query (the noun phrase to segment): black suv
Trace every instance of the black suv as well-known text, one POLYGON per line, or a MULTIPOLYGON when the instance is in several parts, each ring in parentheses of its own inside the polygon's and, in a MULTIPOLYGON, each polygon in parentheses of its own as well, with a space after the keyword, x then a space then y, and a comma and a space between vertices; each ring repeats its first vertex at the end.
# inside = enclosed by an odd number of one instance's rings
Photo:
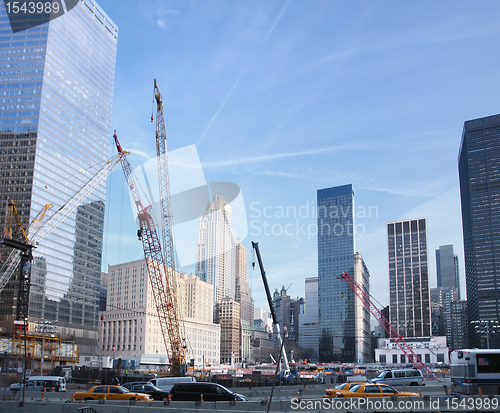
POLYGON ((154 400, 168 400, 169 392, 164 391, 160 389, 152 384, 148 382, 130 382, 124 384, 123 387, 125 387, 129 390, 133 392, 142 393, 150 395, 154 400))
POLYGON ((212 383, 192 382, 194 383, 178 383, 174 384, 170 391, 171 396, 173 401, 200 401, 203 395, 203 401, 245 401, 249 400, 243 395, 237 394, 218 384, 212 383))

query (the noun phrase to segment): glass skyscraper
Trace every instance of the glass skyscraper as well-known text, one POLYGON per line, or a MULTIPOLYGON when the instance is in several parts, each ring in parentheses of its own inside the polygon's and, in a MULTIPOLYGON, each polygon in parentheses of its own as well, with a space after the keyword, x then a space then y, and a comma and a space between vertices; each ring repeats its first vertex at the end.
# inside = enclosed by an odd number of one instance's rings
POLYGON ((389 311, 389 321, 399 334, 405 337, 429 337, 431 332, 430 292, 429 285, 426 218, 418 218, 387 223, 388 243, 389 285, 389 296, 390 300, 389 311))
MULTIPOLYGON (((1 101, 0 124, 0 223, 4 220, 4 207, 11 198, 15 202, 25 228, 46 204, 52 204, 51 214, 90 179, 109 156, 109 148, 118 28, 94 0, 84 0, 64 15, 48 23, 13 34, 4 6, 0 6, 0 95, 1 101)), ((30 321, 46 319, 57 322, 59 334, 72 334, 76 339, 80 353, 93 352, 97 341, 105 194, 106 186, 104 181, 84 203, 77 208, 51 235, 41 241, 33 253, 29 314, 30 321)), ((1 294, 0 316, 5 327, 10 329, 17 305, 17 274, 1 294)), ((2 256, 4 261, 9 251, 3 249, 2 256)))
POLYGON ((354 193, 351 184, 323 189, 317 191, 318 255, 318 295, 319 329, 319 362, 355 362, 355 307, 354 294, 345 280, 337 278, 345 271, 352 276, 354 271, 354 254, 355 250, 354 231, 354 193))
MULTIPOLYGON (((461 199, 465 262, 467 299, 469 321, 481 320, 500 321, 500 114, 483 118, 467 121, 464 124, 458 160, 461 199)), ((477 334, 469 322, 469 345, 473 348, 486 348, 486 334, 477 334)), ((500 334, 489 334, 490 348, 500 348, 500 334)))

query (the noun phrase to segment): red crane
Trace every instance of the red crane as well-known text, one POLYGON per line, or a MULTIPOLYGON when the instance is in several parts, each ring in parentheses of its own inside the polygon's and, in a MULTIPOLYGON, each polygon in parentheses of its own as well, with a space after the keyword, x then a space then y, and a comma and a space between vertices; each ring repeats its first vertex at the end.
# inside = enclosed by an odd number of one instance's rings
MULTIPOLYGON (((152 291, 166 350, 172 354, 172 360, 170 372, 173 376, 181 373, 181 363, 183 360, 183 350, 177 323, 172 317, 172 313, 175 313, 177 309, 173 300, 168 292, 166 274, 166 267, 156 225, 149 211, 152 205, 144 206, 130 164, 124 155, 121 159, 121 164, 131 193, 136 206, 140 229, 138 231, 138 237, 142 241, 149 278, 152 286, 152 291)), ((124 152, 119 142, 116 132, 113 135, 117 149, 120 154, 124 152)))
POLYGON ((336 278, 345 280, 356 295, 375 318, 379 321, 381 325, 389 335, 393 339, 409 360, 411 360, 415 368, 421 370, 427 380, 437 380, 433 373, 430 370, 420 359, 404 339, 375 305, 366 292, 350 277, 348 273, 345 272, 336 278))
POLYGON ((168 308, 168 315, 170 321, 168 325, 174 363, 184 364, 185 352, 185 346, 182 345, 181 334, 181 330, 182 324, 179 315, 179 309, 177 301, 177 285, 175 269, 175 253, 173 239, 173 219, 170 198, 170 188, 168 166, 167 145, 167 141, 163 110, 162 97, 155 78, 154 83, 154 96, 157 104, 156 127, 156 140, 159 192, 161 211, 161 218, 162 246, 165 263, 166 285, 166 293, 171 304, 168 308))

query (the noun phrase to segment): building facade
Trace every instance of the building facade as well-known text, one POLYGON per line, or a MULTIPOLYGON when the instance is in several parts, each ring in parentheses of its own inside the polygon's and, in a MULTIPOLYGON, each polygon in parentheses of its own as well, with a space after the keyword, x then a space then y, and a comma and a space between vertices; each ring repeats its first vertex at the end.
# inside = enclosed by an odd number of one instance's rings
POLYGON ((220 326, 220 363, 225 364, 232 364, 240 362, 240 332, 241 328, 240 309, 240 304, 232 298, 226 297, 221 300, 215 305, 216 317, 216 321, 220 326))
POLYGON ((227 297, 235 299, 236 257, 236 237, 235 230, 231 228, 231 207, 225 198, 215 194, 213 201, 208 205, 204 216, 199 218, 199 232, 198 241, 196 245, 196 260, 195 262, 196 274, 200 279, 214 286, 214 304, 227 297))
POLYGON ((391 325, 404 337, 429 337, 431 333, 431 321, 430 300, 426 222, 425 218, 396 221, 387 223, 388 244, 389 280, 389 313, 391 325))
MULTIPOLYGON (((487 320, 500 321, 500 223, 498 219, 500 211, 500 142, 500 114, 492 116, 466 121, 464 125, 458 159, 464 245, 467 301, 469 321, 478 321, 487 320)), ((486 334, 477 334, 473 326, 469 322, 469 346, 476 348, 486 348, 486 334)), ((500 334, 493 334, 489 338, 491 348, 500 348, 500 334)))
MULTIPOLYGON (((408 345, 421 361, 427 365, 435 365, 439 363, 444 364, 449 364, 449 349, 447 346, 445 335, 440 337, 414 338, 404 338, 408 345)), ((405 365, 413 362, 408 357, 393 339, 385 338, 378 340, 378 345, 375 351, 375 363, 395 365, 405 365)))
MULTIPOLYGON (((0 202, 3 206, 12 198, 15 202, 25 227, 42 209, 45 204, 52 204, 52 212, 56 210, 87 182, 108 157, 118 31, 117 26, 94 0, 77 3, 75 7, 60 17, 42 25, 12 34, 5 8, 0 8, 0 52, 2 56, 0 82, 2 93, 2 109, 0 113, 0 202)), ((59 335, 75 335, 80 354, 94 353, 97 345, 101 262, 106 185, 104 181, 84 203, 65 219, 63 223, 35 249, 32 269, 29 314, 29 321, 42 320, 57 321, 59 335)), ((2 292, 0 310, 2 319, 7 323, 11 322, 17 303, 16 278, 2 292)), ((5 207, 0 207, 0 221, 3 222, 5 207)), ((7 257, 9 251, 3 250, 2 257, 7 257)))
MULTIPOLYGON (((145 260, 139 260, 109 267, 106 311, 101 313, 99 354, 133 361, 130 365, 149 364, 169 364, 168 356, 159 322, 151 284, 145 260)), ((176 273, 177 297, 181 336, 186 347, 186 361, 194 359, 195 365, 201 366, 206 362, 218 365, 220 356, 220 326, 213 323, 213 287, 193 275, 176 273)))
POLYGON ((318 281, 318 277, 309 277, 305 279, 305 299, 304 310, 299 319, 299 347, 309 352, 311 360, 317 361, 319 352, 318 340, 319 336, 318 331, 318 281))
MULTIPOLYGON (((371 337, 370 314, 369 310, 363 302, 357 297, 355 299, 355 328, 356 362, 359 364, 363 364, 369 361, 371 353, 371 337)), ((356 253, 354 256, 354 266, 353 279, 368 297, 370 293, 370 286, 369 281, 370 275, 366 265, 360 253, 356 253)))
POLYGON ((437 283, 437 287, 450 288, 448 289, 456 288, 458 292, 458 299, 460 299, 460 282, 459 275, 458 256, 454 254, 453 245, 444 245, 446 246, 441 246, 436 251, 436 265, 437 283))
POLYGON ((247 255, 246 248, 240 242, 236 246, 236 257, 235 264, 236 262, 235 279, 235 300, 240 303, 241 313, 241 319, 253 326, 254 314, 254 303, 251 290, 247 278, 247 255))
POLYGON ((352 275, 354 267, 355 240, 354 233, 354 193, 351 184, 341 186, 317 190, 318 262, 318 298, 319 320, 319 362, 355 362, 355 295, 344 280, 338 278, 344 271, 352 275))

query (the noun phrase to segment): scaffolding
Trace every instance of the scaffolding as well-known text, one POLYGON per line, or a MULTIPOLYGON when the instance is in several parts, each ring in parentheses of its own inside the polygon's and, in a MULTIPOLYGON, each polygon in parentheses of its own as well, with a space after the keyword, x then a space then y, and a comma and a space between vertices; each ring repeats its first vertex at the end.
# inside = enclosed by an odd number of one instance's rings
MULTIPOLYGON (((33 369, 39 369, 43 350, 43 363, 44 371, 49 371, 58 365, 64 365, 76 363, 78 360, 78 349, 76 344, 74 338, 63 338, 59 337, 55 334, 45 334, 33 332, 26 332, 27 367, 33 369)), ((24 333, 0 335, 0 358, 3 358, 1 365, 2 368, 16 367, 16 360, 22 360, 24 356, 24 333)))

